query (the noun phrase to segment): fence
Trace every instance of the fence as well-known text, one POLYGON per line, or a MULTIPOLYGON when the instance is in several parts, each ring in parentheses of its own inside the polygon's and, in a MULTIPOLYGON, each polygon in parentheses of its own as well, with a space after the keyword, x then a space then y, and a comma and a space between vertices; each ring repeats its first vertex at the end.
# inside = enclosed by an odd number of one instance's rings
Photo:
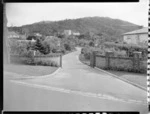
POLYGON ((95 52, 92 52, 90 59, 90 66, 93 67, 97 67, 102 69, 111 70, 126 71, 133 72, 137 72, 146 73, 147 71, 147 60, 140 57, 141 56, 139 52, 134 52, 134 56, 132 57, 115 57, 113 56, 113 52, 106 52, 105 55, 101 55, 94 51, 95 52))

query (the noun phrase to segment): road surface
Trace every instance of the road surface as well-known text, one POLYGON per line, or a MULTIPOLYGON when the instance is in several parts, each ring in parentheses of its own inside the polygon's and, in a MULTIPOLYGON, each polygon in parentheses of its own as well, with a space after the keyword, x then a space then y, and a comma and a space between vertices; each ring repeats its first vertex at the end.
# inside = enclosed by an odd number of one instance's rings
POLYGON ((45 111, 43 110, 50 111, 139 111, 144 114, 147 114, 147 92, 143 90, 125 82, 109 75, 103 72, 89 67, 80 62, 78 58, 81 50, 80 48, 77 48, 77 51, 71 53, 64 56, 63 57, 62 69, 53 75, 39 78, 27 79, 20 79, 14 80, 16 79, 11 80, 6 78, 4 80, 4 110, 26 111, 45 111))

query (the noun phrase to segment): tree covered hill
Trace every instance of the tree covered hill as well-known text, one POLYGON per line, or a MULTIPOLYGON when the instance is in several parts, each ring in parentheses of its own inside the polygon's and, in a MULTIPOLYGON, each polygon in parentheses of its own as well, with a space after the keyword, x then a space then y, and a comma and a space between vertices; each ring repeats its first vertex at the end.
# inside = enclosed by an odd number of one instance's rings
POLYGON ((38 32, 45 35, 54 35, 55 33, 62 32, 67 29, 80 32, 82 34, 86 34, 87 32, 91 32, 95 34, 104 34, 110 37, 118 38, 121 34, 141 28, 141 26, 125 21, 117 19, 112 19, 108 17, 87 17, 83 18, 73 19, 69 19, 58 21, 44 21, 36 23, 30 24, 31 25, 26 25, 18 27, 9 27, 8 29, 11 31, 16 31, 20 33, 22 33, 26 32, 31 33, 38 32))

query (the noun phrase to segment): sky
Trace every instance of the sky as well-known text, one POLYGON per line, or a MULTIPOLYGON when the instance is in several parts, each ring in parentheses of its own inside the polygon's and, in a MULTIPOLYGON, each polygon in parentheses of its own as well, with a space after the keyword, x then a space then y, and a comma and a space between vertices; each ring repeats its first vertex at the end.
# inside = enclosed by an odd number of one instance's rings
POLYGON ((73 19, 85 17, 91 17, 96 16, 105 17, 109 17, 115 19, 119 19, 127 21, 135 24, 140 25, 147 27, 148 25, 148 0, 140 0, 140 2, 122 3, 99 3, 101 2, 93 3, 45 3, 6 3, 6 13, 7 19, 8 21, 7 26, 20 26, 28 24, 30 24, 41 21, 55 21, 67 19, 73 19))

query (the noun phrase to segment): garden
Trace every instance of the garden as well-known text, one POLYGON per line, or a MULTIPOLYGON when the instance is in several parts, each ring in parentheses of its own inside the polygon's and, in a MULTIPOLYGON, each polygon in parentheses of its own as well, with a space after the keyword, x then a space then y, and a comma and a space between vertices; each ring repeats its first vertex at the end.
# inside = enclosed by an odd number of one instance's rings
POLYGON ((56 70, 57 70, 60 65, 60 55, 62 55, 62 56, 75 50, 75 46, 71 40, 65 39, 60 39, 56 37, 51 38, 43 37, 43 35, 41 39, 41 37, 37 37, 36 40, 36 42, 32 42, 31 40, 26 40, 19 42, 21 41, 15 40, 13 39, 9 40, 10 58, 10 64, 6 66, 5 64, 4 69, 5 70, 9 72, 12 72, 31 75, 43 75, 50 74, 56 70), (40 70, 41 69, 43 70, 40 70))

